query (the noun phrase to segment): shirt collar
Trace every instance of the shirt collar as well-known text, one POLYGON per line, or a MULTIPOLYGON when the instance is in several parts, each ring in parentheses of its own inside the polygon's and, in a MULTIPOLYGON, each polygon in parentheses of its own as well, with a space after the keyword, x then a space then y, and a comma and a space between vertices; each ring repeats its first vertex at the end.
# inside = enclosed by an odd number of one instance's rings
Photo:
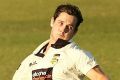
POLYGON ((51 44, 51 48, 52 47, 56 49, 59 49, 65 46, 71 42, 61 39, 59 39, 54 43, 56 44, 51 44))
MULTIPOLYGON (((51 47, 57 49, 59 49, 66 46, 66 45, 71 43, 71 40, 69 41, 61 39, 59 39, 53 44, 51 44, 51 47)), ((40 49, 36 55, 35 53, 36 56, 43 57, 46 55, 42 54, 45 52, 46 48, 47 47, 49 42, 42 47, 40 49)))

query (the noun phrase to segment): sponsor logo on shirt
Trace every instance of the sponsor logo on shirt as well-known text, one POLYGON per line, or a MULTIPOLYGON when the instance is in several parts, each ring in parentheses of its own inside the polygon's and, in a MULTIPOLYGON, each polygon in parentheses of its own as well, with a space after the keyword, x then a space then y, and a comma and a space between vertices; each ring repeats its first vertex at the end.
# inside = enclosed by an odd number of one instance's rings
POLYGON ((54 66, 58 61, 60 56, 60 54, 54 54, 53 58, 52 58, 51 62, 54 66))
POLYGON ((52 69, 54 68, 50 67, 52 68, 46 68, 34 70, 32 72, 32 80, 52 80, 52 69))
POLYGON ((33 63, 32 61, 29 65, 30 67, 38 63, 35 61, 33 63))

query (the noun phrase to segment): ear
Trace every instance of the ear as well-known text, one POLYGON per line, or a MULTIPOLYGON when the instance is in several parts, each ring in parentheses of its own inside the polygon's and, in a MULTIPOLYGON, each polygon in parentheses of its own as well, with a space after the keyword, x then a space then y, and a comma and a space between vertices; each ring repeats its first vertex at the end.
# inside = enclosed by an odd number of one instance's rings
POLYGON ((53 27, 54 19, 52 16, 50 26, 53 27))

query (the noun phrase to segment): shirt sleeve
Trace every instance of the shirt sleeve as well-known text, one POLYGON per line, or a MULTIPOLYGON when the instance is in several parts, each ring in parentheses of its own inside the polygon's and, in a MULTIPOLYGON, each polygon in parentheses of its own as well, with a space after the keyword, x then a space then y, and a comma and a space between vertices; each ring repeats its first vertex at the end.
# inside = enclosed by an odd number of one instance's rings
POLYGON ((79 54, 78 59, 76 63, 76 66, 78 70, 79 71, 83 74, 86 75, 88 71, 97 65, 98 65, 95 59, 91 54, 91 53, 83 51, 81 51, 79 52, 80 56, 79 54))

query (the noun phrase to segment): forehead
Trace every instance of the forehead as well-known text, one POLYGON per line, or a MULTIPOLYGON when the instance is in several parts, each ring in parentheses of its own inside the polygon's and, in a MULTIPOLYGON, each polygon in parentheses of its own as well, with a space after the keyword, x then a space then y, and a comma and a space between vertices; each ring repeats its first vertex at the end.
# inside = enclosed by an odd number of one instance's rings
POLYGON ((57 22, 58 20, 61 21, 66 22, 70 24, 74 24, 74 26, 77 22, 77 18, 75 16, 71 15, 67 14, 69 13, 61 12, 63 13, 60 13, 58 17, 56 19, 57 22))

